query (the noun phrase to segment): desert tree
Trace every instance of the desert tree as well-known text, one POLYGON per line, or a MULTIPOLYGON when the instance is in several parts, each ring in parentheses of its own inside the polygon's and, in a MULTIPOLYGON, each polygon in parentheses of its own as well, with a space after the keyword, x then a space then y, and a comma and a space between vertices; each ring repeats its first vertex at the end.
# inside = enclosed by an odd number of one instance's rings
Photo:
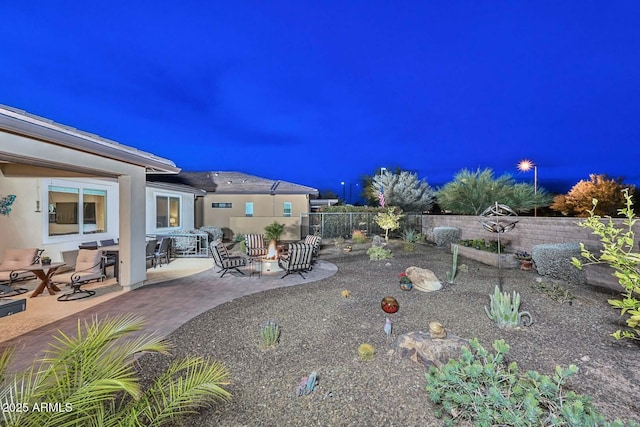
POLYGON ((589 217, 592 207, 594 215, 603 216, 615 216, 619 215, 618 208, 625 203, 623 188, 630 188, 630 193, 633 194, 634 190, 633 186, 625 185, 622 178, 613 178, 609 177, 605 174, 590 174, 589 180, 581 180, 571 188, 566 195, 559 195, 554 198, 550 208, 559 212, 566 216, 585 217, 589 217), (598 201, 597 205, 593 208, 592 202, 596 198, 598 201))
POLYGON ((438 204, 443 210, 458 214, 479 215, 489 206, 497 202, 509 206, 517 212, 526 212, 531 210, 535 207, 547 206, 551 200, 551 196, 542 188, 538 187, 537 194, 534 187, 528 184, 515 182, 511 175, 505 174, 495 178, 491 168, 473 171, 464 169, 457 173, 454 180, 444 185, 436 194, 438 204))
POLYGON ((420 212, 429 210, 433 206, 435 199, 435 192, 424 179, 420 180, 416 174, 408 171, 398 171, 394 173, 385 171, 373 177, 369 194, 374 194, 377 200, 379 192, 383 192, 386 205, 399 207, 402 211, 409 212, 420 212))

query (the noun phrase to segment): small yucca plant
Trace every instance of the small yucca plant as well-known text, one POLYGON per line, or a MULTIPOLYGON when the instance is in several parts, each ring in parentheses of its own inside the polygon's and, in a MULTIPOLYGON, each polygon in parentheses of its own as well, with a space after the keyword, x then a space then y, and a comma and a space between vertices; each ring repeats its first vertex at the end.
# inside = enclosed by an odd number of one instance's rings
POLYGON ((280 340, 281 333, 280 326, 277 322, 272 320, 269 320, 262 324, 260 330, 260 334, 262 341, 263 347, 272 347, 278 344, 280 340))
POLYGON ((24 411, 2 411, 0 425, 8 427, 81 426, 121 427, 130 426, 163 426, 218 400, 227 400, 231 395, 221 387, 227 384, 228 370, 219 362, 191 356, 174 362, 147 389, 143 389, 133 363, 137 354, 148 352, 168 354, 169 344, 163 339, 150 333, 130 338, 131 333, 142 330, 144 322, 140 316, 124 315, 99 321, 95 318, 83 328, 79 319, 77 337, 70 337, 60 331, 43 358, 35 361, 32 367, 9 378, 2 375, 8 364, 8 353, 0 357, 0 404, 3 408, 19 402, 24 411), (64 410, 50 411, 30 410, 43 403, 58 404, 64 410))

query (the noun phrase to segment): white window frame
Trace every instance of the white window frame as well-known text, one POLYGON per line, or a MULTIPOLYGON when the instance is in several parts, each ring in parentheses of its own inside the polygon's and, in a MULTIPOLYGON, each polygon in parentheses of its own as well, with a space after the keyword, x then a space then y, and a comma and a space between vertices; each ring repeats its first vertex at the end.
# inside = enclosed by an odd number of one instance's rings
POLYGON ((283 217, 291 217, 292 215, 293 210, 292 207, 292 202, 283 202, 283 217))
POLYGON ((81 181, 70 181, 54 179, 48 179, 42 181, 40 192, 40 198, 44 201, 42 204, 42 238, 43 244, 53 244, 63 242, 80 240, 89 238, 94 241, 109 235, 109 231, 114 225, 113 219, 110 215, 110 211, 109 207, 117 193, 112 187, 103 185, 97 183, 81 181), (49 235, 49 188, 54 187, 74 189, 78 189, 78 206, 83 206, 83 196, 85 190, 99 190, 105 192, 105 230, 100 233, 84 233, 83 227, 84 223, 83 213, 83 209, 79 209, 78 216, 78 233, 49 235))
POLYGON ((154 208, 153 215, 153 219, 155 223, 155 230, 177 230, 181 229, 184 222, 183 205, 183 200, 182 195, 173 193, 168 193, 154 192, 153 197, 153 204, 154 208), (158 197, 162 197, 167 198, 167 225, 166 227, 162 226, 158 226, 158 197), (170 221, 171 217, 170 212, 171 206, 170 199, 174 198, 178 200, 179 204, 178 211, 178 218, 179 220, 175 226, 171 226, 170 221))
POLYGON ((245 202, 245 217, 253 217, 254 215, 254 202, 245 202))

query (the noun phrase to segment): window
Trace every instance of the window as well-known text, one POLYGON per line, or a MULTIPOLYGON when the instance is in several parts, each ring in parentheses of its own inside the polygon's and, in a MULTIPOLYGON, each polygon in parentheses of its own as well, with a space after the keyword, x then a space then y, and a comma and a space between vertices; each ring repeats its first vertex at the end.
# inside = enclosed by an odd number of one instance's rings
POLYGON ((211 206, 213 208, 232 208, 232 203, 219 203, 213 202, 211 206))
POLYGON ((292 215, 292 203, 290 202, 284 202, 283 205, 283 216, 287 217, 291 217, 292 215))
POLYGON ((253 202, 245 202, 245 216, 249 217, 253 216, 254 212, 254 206, 253 202))
POLYGON ((156 228, 179 228, 181 225, 181 198, 178 196, 156 195, 156 228))
POLYGON ((55 186, 48 187, 48 192, 49 236, 76 234, 90 234, 106 232, 106 210, 107 190, 55 186))

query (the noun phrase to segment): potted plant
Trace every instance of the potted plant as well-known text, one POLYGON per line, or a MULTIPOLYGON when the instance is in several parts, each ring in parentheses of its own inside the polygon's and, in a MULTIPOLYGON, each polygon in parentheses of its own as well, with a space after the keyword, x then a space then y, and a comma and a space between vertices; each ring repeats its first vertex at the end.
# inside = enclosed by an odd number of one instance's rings
POLYGON ((533 262, 531 254, 525 251, 519 251, 514 254, 514 258, 515 258, 520 261, 520 269, 525 270, 531 270, 533 267, 533 262))
POLYGON ((41 264, 44 265, 49 265, 51 264, 51 260, 50 257, 46 256, 42 256, 41 259, 41 264))

